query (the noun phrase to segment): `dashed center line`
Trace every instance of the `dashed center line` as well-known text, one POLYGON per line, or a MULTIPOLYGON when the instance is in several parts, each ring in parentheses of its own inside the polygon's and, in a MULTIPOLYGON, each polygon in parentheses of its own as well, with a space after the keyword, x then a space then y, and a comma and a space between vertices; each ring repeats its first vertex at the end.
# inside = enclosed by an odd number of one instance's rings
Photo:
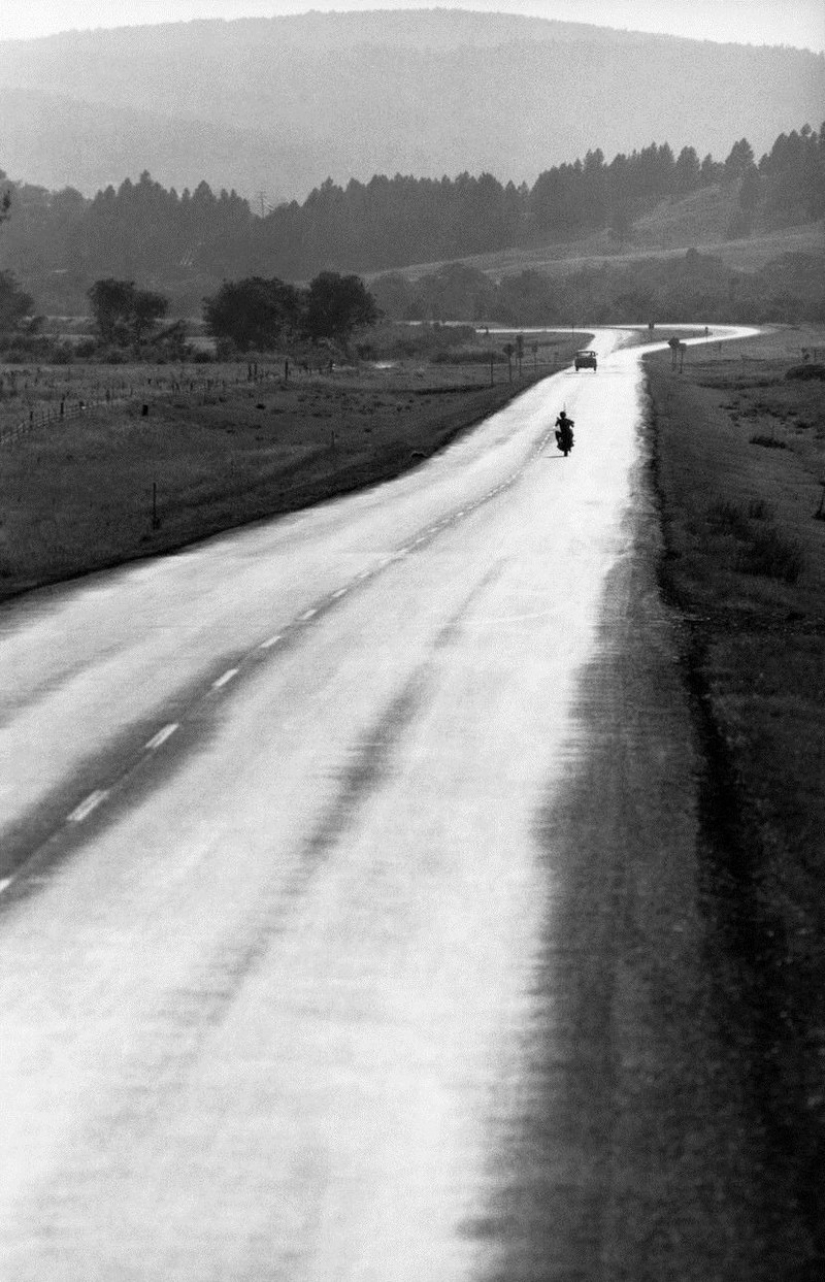
POLYGON ((156 750, 164 744, 179 727, 179 723, 169 723, 150 739, 145 746, 147 750, 156 750))
POLYGON ((68 817, 68 822, 75 823, 81 823, 103 802, 108 794, 108 790, 94 790, 68 817))
MULTIPOLYGON (((441 531, 480 506, 483 501, 499 494, 517 479, 518 473, 492 490, 482 498, 449 516, 443 517, 421 532, 407 544, 398 549, 390 556, 383 559, 378 565, 362 569, 352 582, 335 590, 330 596, 337 601, 351 591, 354 584, 367 580, 396 560, 403 559, 409 552, 430 540, 441 531)), ((88 818, 109 796, 111 789, 95 789, 67 817, 67 823, 79 824, 88 818)), ((180 727, 180 722, 168 723, 146 742, 143 751, 154 752, 170 739, 180 727)), ((228 669, 212 683, 211 690, 221 690, 240 672, 239 666, 228 669)), ((268 650, 282 640, 284 633, 276 633, 259 644, 259 650, 268 650)), ((298 617, 298 622, 307 622, 320 613, 321 607, 317 606, 308 609, 298 617)), ((10 887, 17 877, 13 875, 0 879, 0 896, 10 887)), ((30 879, 33 885, 47 879, 36 878, 30 879)))

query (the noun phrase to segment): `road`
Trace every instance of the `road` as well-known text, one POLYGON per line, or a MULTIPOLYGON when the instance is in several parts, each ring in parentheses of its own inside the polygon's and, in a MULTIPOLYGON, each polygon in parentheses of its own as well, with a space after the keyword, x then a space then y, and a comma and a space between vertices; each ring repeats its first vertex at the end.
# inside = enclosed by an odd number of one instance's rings
POLYGON ((7 1282, 260 1282, 264 1279, 355 1282, 455 1281, 491 1275, 503 1250, 490 1218, 511 1180, 513 1129, 530 1092, 528 1042, 546 1005, 547 923, 565 889, 542 823, 593 748, 581 710, 580 674, 605 647, 605 618, 624 618, 632 525, 643 496, 638 352, 619 352, 617 333, 601 332, 598 374, 565 372, 536 386, 445 452, 392 483, 154 560, 25 597, 0 612, 0 667, 5 675, 0 736, 0 1012, 0 1276, 7 1282), (563 404, 577 423, 576 449, 562 461, 548 429, 563 404))

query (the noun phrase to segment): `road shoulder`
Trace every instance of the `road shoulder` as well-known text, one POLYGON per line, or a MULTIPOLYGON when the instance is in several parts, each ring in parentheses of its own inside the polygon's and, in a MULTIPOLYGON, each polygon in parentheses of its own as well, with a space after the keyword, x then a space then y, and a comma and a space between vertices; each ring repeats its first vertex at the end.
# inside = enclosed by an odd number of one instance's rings
POLYGON ((766 1245, 755 1278, 820 1278, 825 1264, 825 1228, 820 1197, 825 1181, 825 1095, 821 1083, 825 1048, 825 798, 823 794, 825 675, 825 522, 815 519, 825 447, 825 414, 821 407, 821 380, 787 378, 801 362, 803 338, 785 331, 749 345, 743 354, 696 352, 682 377, 654 361, 649 367, 655 471, 665 542, 659 577, 663 593, 682 622, 684 675, 702 759, 699 844, 718 1022, 740 1046, 751 1132, 759 1136, 762 1153, 758 1203, 766 1245))
POLYGON ((501 1251, 495 1282, 545 1278, 704 1282, 713 1277, 754 1277, 763 1247, 754 1205, 753 1147, 746 1143, 749 1104, 741 1088, 740 1046, 729 1046, 716 1014, 713 926, 706 915, 701 850, 701 752, 683 679, 681 621, 661 600, 657 577, 662 548, 648 465, 638 467, 634 524, 628 531, 628 550, 607 581, 597 655, 581 674, 575 736, 587 746, 578 771, 568 781, 561 797, 536 818, 536 833, 551 888, 543 963, 537 982, 539 1015, 531 1038, 524 1111, 511 1143, 509 1187, 498 1208, 501 1251))

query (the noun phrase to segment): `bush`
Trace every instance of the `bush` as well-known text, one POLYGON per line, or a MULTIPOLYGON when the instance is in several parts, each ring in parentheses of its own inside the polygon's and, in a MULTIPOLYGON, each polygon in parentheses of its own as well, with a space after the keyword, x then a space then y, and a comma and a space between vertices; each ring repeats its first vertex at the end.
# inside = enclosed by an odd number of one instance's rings
POLYGON ((780 579, 790 584, 795 583, 803 569, 804 559, 802 548, 797 540, 787 539, 774 527, 769 528, 752 532, 748 547, 742 549, 737 558, 735 568, 743 573, 780 579))
POLYGON ((786 449, 786 443, 772 436, 761 434, 756 434, 750 438, 749 443, 767 448, 780 449, 786 449))
POLYGON ((750 532, 750 528, 746 514, 738 505, 726 500, 719 500, 710 505, 706 511, 706 519, 718 534, 729 534, 741 539, 748 539, 750 532))
MULTIPOLYGON (((475 350, 468 351, 458 348, 435 352, 431 357, 431 363, 438 364, 468 364, 489 365, 491 357, 490 352, 475 350)), ((493 357, 494 363, 504 363, 506 358, 502 353, 494 352, 493 357)))
POLYGON ((821 380, 825 380, 825 364, 817 362, 804 362, 804 363, 794 366, 787 370, 785 374, 785 379, 811 380, 816 379, 821 380))
POLYGON ((10 364, 34 361, 44 364, 64 365, 71 363, 75 356, 75 349, 69 344, 58 342, 47 336, 18 333, 0 334, 0 355, 5 362, 10 364))

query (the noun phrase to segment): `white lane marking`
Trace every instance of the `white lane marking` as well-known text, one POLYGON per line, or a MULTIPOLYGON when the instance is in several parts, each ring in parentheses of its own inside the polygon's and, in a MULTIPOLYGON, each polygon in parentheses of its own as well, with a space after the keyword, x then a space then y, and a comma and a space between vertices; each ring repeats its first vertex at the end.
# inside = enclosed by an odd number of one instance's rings
POLYGON ((306 611, 299 617, 299 621, 303 622, 309 620, 315 616, 318 612, 316 608, 311 608, 306 611))
POLYGON ((333 599, 338 599, 345 595, 348 590, 345 586, 332 593, 333 599))
POLYGON ((223 687, 237 675, 238 669, 236 668, 230 668, 223 675, 214 682, 212 688, 216 690, 223 687))
POLYGON ((7 888, 11 885, 14 879, 13 877, 8 877, 0 880, 0 894, 4 893, 7 888))
POLYGON ((104 800, 108 794, 108 790, 94 790, 68 817, 68 822, 77 823, 83 822, 104 800))
POLYGON ((259 648, 262 649, 267 649, 272 647, 278 643, 281 640, 282 634, 277 634, 272 636, 262 643, 259 648))
POLYGON ((162 746, 175 732, 179 727, 179 723, 169 723, 151 738, 146 744, 146 750, 155 750, 162 746))

